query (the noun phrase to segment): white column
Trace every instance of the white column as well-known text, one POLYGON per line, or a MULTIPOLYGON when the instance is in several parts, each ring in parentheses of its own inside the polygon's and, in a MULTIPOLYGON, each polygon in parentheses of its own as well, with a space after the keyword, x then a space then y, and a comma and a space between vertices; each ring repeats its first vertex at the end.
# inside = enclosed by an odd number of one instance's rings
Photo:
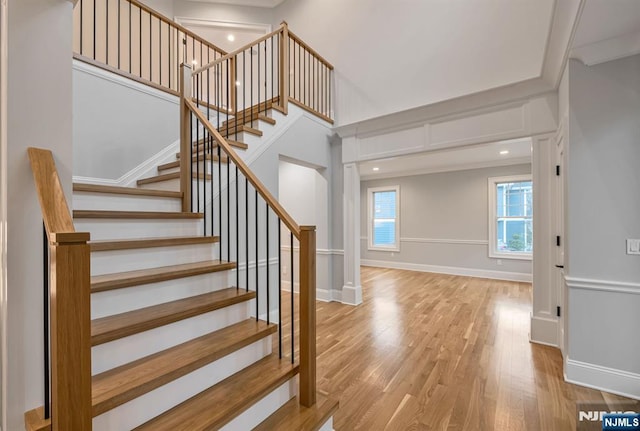
POLYGON ((552 278, 555 252, 555 245, 552 240, 552 184, 555 164, 553 134, 533 136, 532 178, 533 182, 534 204, 533 221, 534 240, 533 249, 533 301, 530 336, 531 341, 548 345, 558 346, 557 334, 558 322, 556 310, 558 295, 552 278))
POLYGON ((358 168, 355 163, 349 163, 344 165, 344 181, 343 185, 344 189, 343 197, 344 207, 344 285, 342 289, 342 302, 347 304, 358 305, 362 302, 362 288, 360 282, 360 180, 358 168))

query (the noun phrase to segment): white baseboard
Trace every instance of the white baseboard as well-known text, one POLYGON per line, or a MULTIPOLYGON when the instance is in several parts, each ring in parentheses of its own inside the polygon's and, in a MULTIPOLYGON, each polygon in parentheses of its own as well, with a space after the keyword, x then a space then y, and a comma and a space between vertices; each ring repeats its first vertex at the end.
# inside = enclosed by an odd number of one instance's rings
MULTIPOLYGON (((333 290, 325 289, 316 289, 316 300, 323 302, 341 302, 341 292, 333 290)), ((290 281, 283 280, 281 281, 282 287, 282 291, 291 292, 290 281)), ((299 284, 294 282, 294 290, 296 293, 299 292, 299 284)))
POLYGON ((362 297, 362 288, 363 287, 359 286, 346 285, 342 287, 341 302, 344 304, 356 306, 361 304, 363 302, 362 297))
POLYGON ((468 268, 443 266, 411 263, 373 260, 367 259, 361 259, 361 265, 394 269, 399 269, 423 272, 429 272, 454 275, 493 279, 522 282, 532 282, 532 274, 488 270, 468 268))
POLYGON ((635 399, 640 400, 640 374, 633 373, 592 364, 574 360, 567 358, 565 365, 565 379, 567 382, 635 399))
POLYGON ((558 319, 536 316, 532 315, 530 319, 530 341, 537 344, 547 345, 554 347, 558 347, 559 345, 557 337, 558 331, 558 319))

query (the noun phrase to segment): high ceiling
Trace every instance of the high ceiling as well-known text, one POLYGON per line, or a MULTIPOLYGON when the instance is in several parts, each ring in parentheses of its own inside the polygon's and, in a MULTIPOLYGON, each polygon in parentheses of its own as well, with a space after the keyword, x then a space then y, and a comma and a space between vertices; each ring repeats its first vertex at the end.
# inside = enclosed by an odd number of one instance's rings
POLYGON ((249 6, 267 8, 274 8, 280 4, 285 0, 189 0, 192 1, 202 2, 209 3, 214 3, 229 4, 239 6, 249 6))

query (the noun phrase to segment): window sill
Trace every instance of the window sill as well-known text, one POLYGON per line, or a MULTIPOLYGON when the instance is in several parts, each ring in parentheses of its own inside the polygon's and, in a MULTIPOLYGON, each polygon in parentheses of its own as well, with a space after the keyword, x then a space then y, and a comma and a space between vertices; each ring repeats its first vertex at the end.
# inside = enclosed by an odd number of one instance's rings
POLYGON ((399 247, 382 247, 368 246, 368 251, 372 251, 389 252, 400 252, 400 251, 399 247))
POLYGON ((489 258, 494 259, 503 259, 518 260, 522 260, 531 261, 532 259, 532 254, 528 254, 522 253, 524 254, 506 253, 489 253, 489 258))

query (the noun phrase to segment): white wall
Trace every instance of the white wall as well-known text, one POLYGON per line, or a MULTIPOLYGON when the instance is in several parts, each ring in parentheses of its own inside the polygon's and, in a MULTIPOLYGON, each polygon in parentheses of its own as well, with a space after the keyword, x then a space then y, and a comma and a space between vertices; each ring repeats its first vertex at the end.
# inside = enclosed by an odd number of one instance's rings
POLYGON ((339 124, 345 124, 460 96, 540 76, 554 2, 549 0, 518 1, 498 0, 487 2, 450 2, 435 0, 405 2, 358 0, 288 0, 275 9, 274 23, 286 20, 292 30, 335 66, 336 85, 335 106, 339 124))
POLYGON ((361 256, 364 263, 383 262, 391 266, 402 265, 416 269, 450 271, 489 277, 531 280, 531 260, 493 259, 488 257, 488 177, 531 174, 531 165, 509 166, 468 170, 362 181, 360 198, 361 216, 361 256), (400 252, 393 252, 369 250, 367 236, 368 188, 400 185, 400 252))
POLYGON ((174 0, 142 0, 141 2, 156 11, 168 18, 173 19, 174 15, 174 0))
POLYGON ((116 180, 179 139, 179 98, 74 60, 73 81, 73 144, 74 175, 83 177, 116 180))
POLYGON ((2 221, 7 230, 6 274, 8 283, 6 295, 2 295, 7 334, 6 362, 3 362, 6 391, 3 395, 8 407, 2 428, 11 431, 24 429, 23 413, 43 403, 42 351, 42 219, 26 150, 30 146, 44 147, 53 151, 60 176, 69 202, 71 194, 72 152, 72 72, 71 68, 72 18, 72 3, 65 0, 9 0, 8 47, 7 146, 2 153, 6 154, 7 194, 3 198, 8 200, 7 216, 2 221))
MULTIPOLYGON (((252 24, 271 24, 274 19, 274 14, 273 9, 244 6, 238 6, 223 4, 183 0, 175 0, 174 5, 173 12, 175 16, 180 17, 198 18, 204 20, 227 21, 225 22, 252 24)), ((217 41, 210 41, 215 44, 217 41)))
POLYGON ((637 171, 640 161, 640 55, 588 67, 573 59, 569 65, 569 144, 567 173, 568 177, 568 258, 566 262, 567 284, 569 288, 569 344, 567 366, 568 379, 640 397, 640 339, 637 335, 640 322, 640 256, 626 256, 625 238, 640 238, 640 176, 637 171))

